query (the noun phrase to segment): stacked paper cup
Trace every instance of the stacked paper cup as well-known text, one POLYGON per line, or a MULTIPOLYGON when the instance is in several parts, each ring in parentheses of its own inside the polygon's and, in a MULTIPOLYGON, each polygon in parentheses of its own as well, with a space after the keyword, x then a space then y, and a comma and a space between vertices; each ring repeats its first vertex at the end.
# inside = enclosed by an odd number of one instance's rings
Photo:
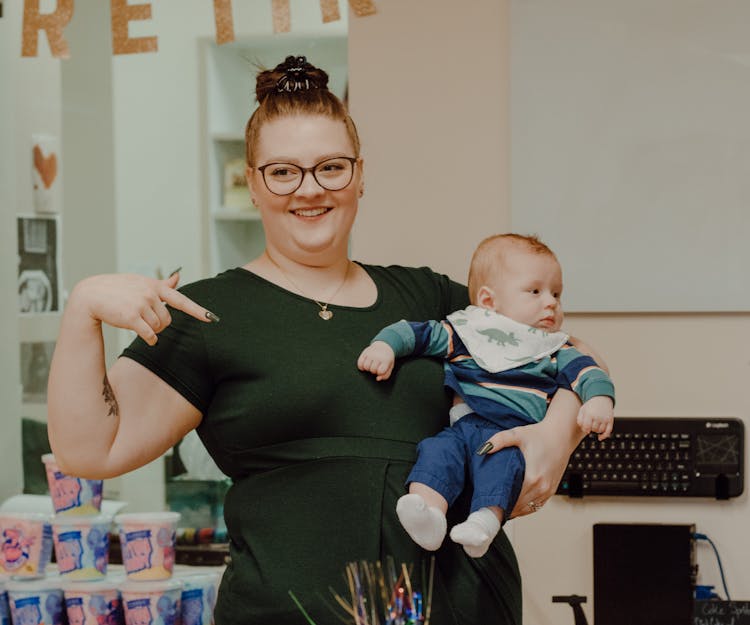
POLYGON ((174 576, 176 529, 181 514, 174 512, 120 514, 115 517, 119 535, 125 573, 127 578, 121 587, 121 591, 126 623, 130 624, 154 622, 172 623, 181 621, 183 583, 174 576))
POLYGON ((46 568, 51 559, 52 543, 51 516, 37 513, 1 513, 0 518, 0 623, 24 623, 24 616, 32 613, 43 622, 47 622, 48 616, 56 612, 56 605, 62 605, 62 594, 59 585, 47 580, 46 568))

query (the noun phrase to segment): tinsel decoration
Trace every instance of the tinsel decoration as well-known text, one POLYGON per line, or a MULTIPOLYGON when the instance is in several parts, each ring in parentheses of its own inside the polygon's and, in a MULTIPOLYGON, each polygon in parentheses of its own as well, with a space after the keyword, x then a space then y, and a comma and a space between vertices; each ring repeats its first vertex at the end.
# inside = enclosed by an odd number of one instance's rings
MULTIPOLYGON (((364 561, 347 563, 343 576, 349 593, 347 598, 332 588, 329 589, 335 602, 332 609, 343 623, 351 625, 429 625, 431 611, 435 561, 433 555, 429 562, 429 571, 422 570, 422 579, 427 580, 424 592, 415 589, 412 580, 412 567, 402 563, 398 569, 393 559, 388 557, 384 565, 379 561, 373 563, 364 561)), ((289 595, 310 625, 317 625, 290 589, 289 595)))

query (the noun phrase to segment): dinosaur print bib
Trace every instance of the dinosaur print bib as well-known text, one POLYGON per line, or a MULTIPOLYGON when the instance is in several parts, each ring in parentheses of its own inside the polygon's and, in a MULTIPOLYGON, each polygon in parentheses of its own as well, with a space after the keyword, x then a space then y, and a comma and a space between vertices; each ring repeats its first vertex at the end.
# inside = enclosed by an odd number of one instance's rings
POLYGON ((522 366, 550 355, 565 344, 569 336, 562 332, 549 333, 543 330, 517 322, 493 311, 472 305, 463 310, 452 313, 447 318, 478 365, 490 372, 495 373, 522 366))

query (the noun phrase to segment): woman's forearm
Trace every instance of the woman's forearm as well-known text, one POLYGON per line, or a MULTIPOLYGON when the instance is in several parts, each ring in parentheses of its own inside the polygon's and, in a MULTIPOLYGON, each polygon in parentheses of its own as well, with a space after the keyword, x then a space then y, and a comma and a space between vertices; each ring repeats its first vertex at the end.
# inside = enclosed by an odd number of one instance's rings
POLYGON ((567 460, 585 436, 585 432, 580 428, 577 422, 577 417, 581 404, 580 400, 573 392, 565 390, 558 390, 546 413, 544 421, 549 428, 549 435, 559 441, 558 447, 567 460))

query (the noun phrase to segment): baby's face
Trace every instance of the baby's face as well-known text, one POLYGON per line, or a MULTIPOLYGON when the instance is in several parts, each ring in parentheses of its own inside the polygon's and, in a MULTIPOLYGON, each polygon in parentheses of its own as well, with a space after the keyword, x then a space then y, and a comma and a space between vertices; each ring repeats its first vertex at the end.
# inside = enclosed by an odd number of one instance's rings
POLYGON ((494 305, 495 311, 521 323, 550 332, 559 331, 563 321, 563 310, 561 304, 561 298, 563 285, 561 268, 557 260, 549 254, 537 253, 521 249, 510 249, 503 257, 502 268, 491 281, 489 285, 495 294, 494 305))

